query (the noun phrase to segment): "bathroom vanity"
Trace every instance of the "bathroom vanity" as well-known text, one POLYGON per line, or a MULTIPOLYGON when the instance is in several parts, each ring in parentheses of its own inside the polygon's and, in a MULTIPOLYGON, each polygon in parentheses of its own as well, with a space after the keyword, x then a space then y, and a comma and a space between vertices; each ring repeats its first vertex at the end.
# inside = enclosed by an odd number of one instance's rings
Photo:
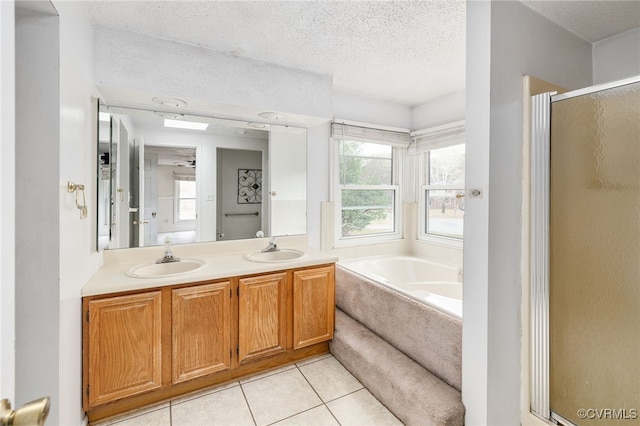
POLYGON ((252 262, 237 253, 216 254, 207 259, 208 266, 194 273, 156 279, 135 279, 124 274, 132 264, 115 262, 104 267, 83 289, 83 406, 92 421, 265 370, 328 351, 328 342, 333 336, 335 308, 334 258, 318 253, 293 261, 265 263, 252 262))

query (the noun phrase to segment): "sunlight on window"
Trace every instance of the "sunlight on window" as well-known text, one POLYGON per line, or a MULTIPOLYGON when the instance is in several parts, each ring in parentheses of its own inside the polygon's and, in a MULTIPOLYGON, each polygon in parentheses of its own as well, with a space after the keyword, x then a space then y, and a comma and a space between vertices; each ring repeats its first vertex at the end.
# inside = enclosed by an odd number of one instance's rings
POLYGON ((178 180, 176 182, 177 216, 177 221, 181 222, 184 221, 192 221, 196 219, 196 181, 178 180))

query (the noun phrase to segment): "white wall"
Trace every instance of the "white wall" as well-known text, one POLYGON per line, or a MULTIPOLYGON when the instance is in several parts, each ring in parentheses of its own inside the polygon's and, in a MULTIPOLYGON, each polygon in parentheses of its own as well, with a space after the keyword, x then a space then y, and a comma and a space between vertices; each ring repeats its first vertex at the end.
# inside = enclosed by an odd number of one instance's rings
POLYGON ((267 188, 270 193, 264 194, 268 199, 270 211, 270 226, 269 235, 288 235, 305 234, 307 227, 306 213, 307 209, 307 184, 306 180, 307 168, 307 155, 306 142, 306 134, 299 132, 292 132, 276 130, 270 132, 269 139, 269 151, 270 165, 267 188))
POLYGON ((333 94, 333 118, 338 119, 342 119, 393 127, 411 129, 411 107, 397 103, 380 101, 356 95, 334 91, 333 94))
POLYGON ((522 154, 523 122, 522 75, 530 74, 569 89, 588 86, 592 83, 591 45, 534 12, 519 2, 470 2, 467 6, 467 108, 466 115, 467 149, 466 184, 469 188, 483 188, 483 199, 466 200, 464 259, 465 281, 463 335, 463 401, 467 408, 466 424, 518 424, 520 420, 520 320, 521 286, 522 154))
POLYGON ((640 28, 636 28, 600 41, 593 44, 593 76, 594 84, 598 84, 634 76, 640 75, 640 28))
POLYGON ((200 47, 149 37, 127 32, 96 28, 96 80, 108 101, 112 101, 112 89, 116 87, 120 101, 127 101, 126 91, 142 95, 149 100, 156 96, 173 96, 188 101, 190 108, 205 104, 209 112, 246 113, 250 111, 254 114, 263 111, 276 111, 307 116, 330 118, 332 80, 330 76, 317 74, 270 64, 250 59, 223 54, 200 47))
POLYGON ((411 130, 420 130, 438 126, 465 119, 465 112, 466 92, 462 91, 413 107, 411 111, 411 130))
POLYGON ((82 422, 81 393, 81 288, 102 264, 102 256, 95 251, 95 228, 96 166, 94 159, 97 151, 91 98, 99 95, 93 84, 93 43, 92 28, 82 4, 76 2, 54 1, 60 17, 60 172, 58 185, 60 210, 60 316, 59 339, 60 343, 59 384, 59 401, 54 401, 59 410, 59 424, 78 425, 82 422), (87 190, 87 202, 89 206, 89 217, 81 220, 79 214, 73 203, 73 197, 65 191, 68 180, 84 185, 87 190))
MULTIPOLYGON (((462 399, 466 409, 465 423, 470 426, 488 424, 488 359, 489 355, 488 326, 488 311, 489 195, 490 103, 491 75, 491 3, 467 1, 466 48, 466 119, 465 126, 466 138, 465 187, 483 189, 484 197, 465 200, 464 241, 463 256, 464 280, 463 308, 462 399)), ((505 424, 509 423, 507 418, 505 424)))
POLYGON ((50 413, 52 423, 57 423, 59 414, 59 372, 57 368, 59 357, 59 247, 59 188, 56 178, 59 174, 59 144, 58 37, 59 19, 51 4, 42 3, 16 4, 15 30, 16 50, 15 158, 16 166, 15 180, 16 200, 15 232, 18 237, 15 243, 15 326, 16 339, 15 362, 15 406, 49 395, 53 402, 50 413))
POLYGON ((321 203, 329 199, 329 151, 330 129, 329 121, 327 123, 307 128, 307 230, 309 245, 320 250, 321 244, 321 203))
POLYGON ((0 397, 15 401, 15 27, 14 0, 0 1, 0 167, 0 397))

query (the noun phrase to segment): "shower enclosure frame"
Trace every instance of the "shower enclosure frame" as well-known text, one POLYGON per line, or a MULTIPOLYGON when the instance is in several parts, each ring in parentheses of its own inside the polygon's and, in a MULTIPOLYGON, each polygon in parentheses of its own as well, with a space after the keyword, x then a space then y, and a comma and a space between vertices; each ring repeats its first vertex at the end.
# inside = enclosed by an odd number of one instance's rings
POLYGON ((560 421, 568 426, 573 423, 550 411, 550 380, 549 283, 549 234, 550 162, 551 106, 554 102, 560 101, 640 82, 640 75, 634 77, 580 89, 561 94, 550 92, 531 97, 531 181, 530 210, 531 216, 530 233, 531 237, 530 256, 530 404, 531 413, 548 422, 560 421))

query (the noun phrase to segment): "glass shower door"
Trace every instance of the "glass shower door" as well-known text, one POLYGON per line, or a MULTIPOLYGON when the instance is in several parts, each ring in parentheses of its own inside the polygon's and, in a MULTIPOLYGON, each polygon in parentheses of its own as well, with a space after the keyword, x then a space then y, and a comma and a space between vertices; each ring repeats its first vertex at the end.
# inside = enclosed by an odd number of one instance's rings
POLYGON ((550 201, 549 221, 549 355, 550 407, 553 417, 579 425, 640 425, 640 82, 566 98, 561 95, 552 98, 551 111, 550 201))

